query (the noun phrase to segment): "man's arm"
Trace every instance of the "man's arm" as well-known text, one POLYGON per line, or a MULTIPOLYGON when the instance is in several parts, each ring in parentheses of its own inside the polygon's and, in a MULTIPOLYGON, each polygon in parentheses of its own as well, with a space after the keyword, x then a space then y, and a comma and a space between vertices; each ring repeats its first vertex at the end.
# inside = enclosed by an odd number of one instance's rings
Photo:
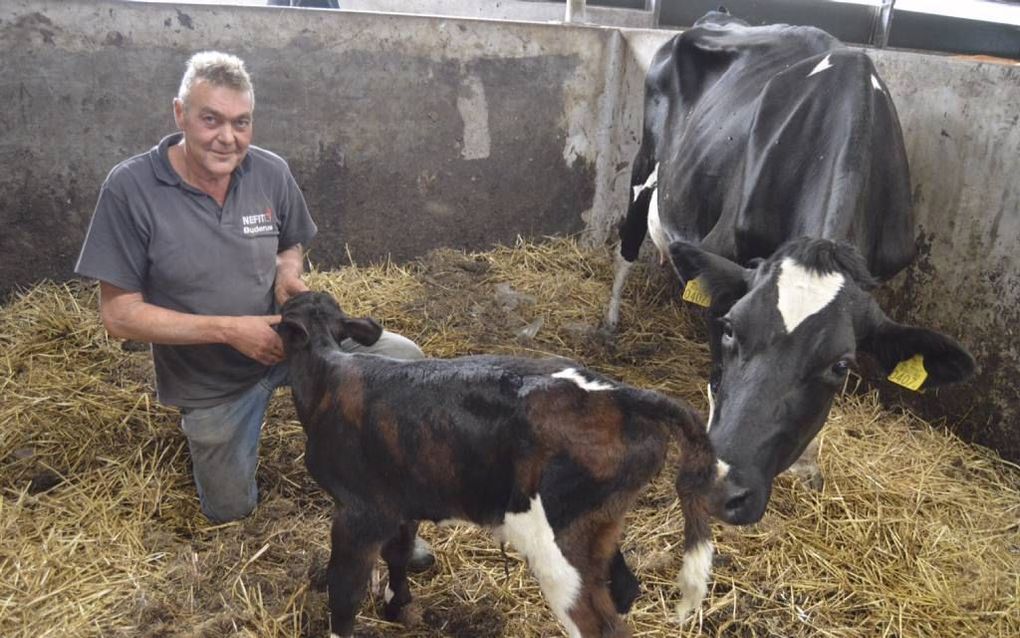
POLYGON ((277 303, 281 306, 291 297, 302 292, 310 290, 301 279, 303 271, 303 249, 301 244, 297 244, 277 254, 277 265, 276 278, 274 290, 277 303))
POLYGON ((278 315, 262 316, 207 316, 177 312, 145 302, 141 293, 128 291, 106 282, 100 282, 100 313, 104 325, 111 337, 167 345, 191 345, 221 343, 229 345, 245 355, 265 365, 272 365, 282 360, 284 355, 281 339, 272 327, 281 320, 278 315))

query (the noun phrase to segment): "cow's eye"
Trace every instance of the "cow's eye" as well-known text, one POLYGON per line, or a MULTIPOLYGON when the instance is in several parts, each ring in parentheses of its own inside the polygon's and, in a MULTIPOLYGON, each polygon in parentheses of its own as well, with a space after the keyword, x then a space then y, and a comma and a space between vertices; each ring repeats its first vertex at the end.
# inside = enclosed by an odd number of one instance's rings
POLYGON ((840 376, 844 376, 849 370, 851 366, 849 360, 845 359, 841 359, 831 366, 831 370, 834 375, 840 376))
POLYGON ((728 319, 724 318, 720 320, 721 343, 723 347, 728 349, 731 348, 735 345, 735 337, 732 322, 728 319))

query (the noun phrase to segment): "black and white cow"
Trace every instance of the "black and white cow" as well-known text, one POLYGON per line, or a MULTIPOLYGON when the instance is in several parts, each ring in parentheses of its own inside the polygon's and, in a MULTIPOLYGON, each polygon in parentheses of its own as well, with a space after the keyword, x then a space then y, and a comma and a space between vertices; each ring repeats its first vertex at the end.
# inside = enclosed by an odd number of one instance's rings
POLYGON ((373 320, 347 317, 329 295, 310 292, 295 296, 284 305, 279 329, 287 355, 294 403, 307 437, 305 462, 311 475, 337 502, 327 580, 333 635, 351 636, 355 617, 380 550, 390 569, 385 614, 398 619, 411 599, 405 574, 418 520, 460 519, 490 528, 525 555, 553 612, 572 638, 623 638, 631 634, 617 612, 628 607, 635 594, 626 585, 636 585, 617 548, 624 517, 639 492, 663 466, 668 441, 678 442, 682 456, 675 483, 685 517, 685 558, 680 580, 684 596, 680 613, 695 609, 705 594, 712 553, 710 515, 721 507, 719 472, 701 417, 685 404, 608 379, 567 360, 485 356, 409 361, 342 352, 337 344, 346 337, 370 345, 382 331, 373 320))
POLYGON ((646 78, 644 137, 633 166, 631 203, 623 225, 614 285, 605 323, 616 328, 623 284, 647 232, 664 261, 669 259, 684 285, 696 280, 709 295, 709 338, 712 355, 710 437, 721 460, 729 464, 730 499, 723 517, 733 523, 755 522, 764 514, 774 477, 792 465, 822 426, 858 352, 868 352, 888 371, 920 354, 927 374, 924 388, 960 381, 974 372, 971 355, 951 338, 925 329, 899 325, 888 319, 867 291, 910 264, 915 250, 908 165, 897 115, 888 91, 865 52, 846 48, 829 34, 814 28, 779 25, 753 27, 722 12, 713 12, 657 50, 646 78))

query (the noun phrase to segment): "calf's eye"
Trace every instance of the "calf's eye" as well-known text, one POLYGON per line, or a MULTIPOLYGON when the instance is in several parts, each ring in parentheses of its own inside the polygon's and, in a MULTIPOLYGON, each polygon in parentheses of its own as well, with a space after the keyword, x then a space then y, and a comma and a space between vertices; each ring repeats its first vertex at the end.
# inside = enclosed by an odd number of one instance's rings
POLYGON ((849 360, 843 359, 838 361, 832 366, 831 370, 833 374, 840 376, 845 375, 848 371, 850 367, 849 360))

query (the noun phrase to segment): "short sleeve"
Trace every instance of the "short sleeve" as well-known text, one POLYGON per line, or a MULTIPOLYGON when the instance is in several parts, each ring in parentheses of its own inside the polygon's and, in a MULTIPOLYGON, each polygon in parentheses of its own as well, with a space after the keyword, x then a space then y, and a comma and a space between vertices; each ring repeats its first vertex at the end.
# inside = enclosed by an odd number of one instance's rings
POLYGON ((128 291, 143 292, 147 271, 147 238, 124 199, 117 195, 111 181, 112 173, 100 190, 99 198, 75 268, 76 274, 106 282, 128 291))
POLYGON ((317 232, 317 228, 311 217, 305 200, 295 179, 288 168, 285 169, 284 191, 278 212, 280 217, 281 223, 278 251, 282 252, 298 244, 306 245, 313 239, 317 232))

